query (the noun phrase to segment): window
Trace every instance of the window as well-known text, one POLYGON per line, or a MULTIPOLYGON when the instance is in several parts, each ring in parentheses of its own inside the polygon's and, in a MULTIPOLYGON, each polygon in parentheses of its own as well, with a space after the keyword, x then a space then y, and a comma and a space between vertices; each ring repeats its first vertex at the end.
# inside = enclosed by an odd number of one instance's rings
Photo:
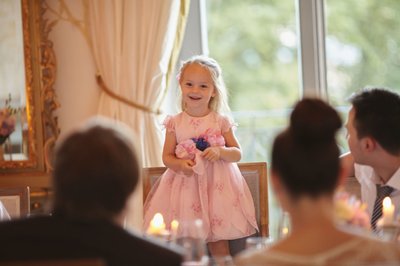
POLYGON ((242 146, 244 156, 243 161, 255 161, 259 160, 268 161, 271 141, 278 131, 286 125, 288 110, 299 97, 299 88, 297 60, 297 44, 295 6, 293 1, 266 1, 260 0, 246 1, 234 0, 228 1, 214 0, 207 2, 207 11, 209 55, 217 60, 221 65, 229 94, 229 103, 236 121, 240 124, 236 133, 242 146))
MULTIPOLYGON (((207 1, 208 47, 209 55, 217 60, 221 65, 225 80, 229 93, 229 104, 233 112, 234 119, 239 125, 235 133, 241 145, 243 154, 242 162, 269 161, 272 142, 274 138, 287 124, 287 118, 291 107, 300 96, 298 72, 296 20, 295 1, 268 0, 256 0, 250 1, 232 0, 228 1, 220 0, 207 1)), ((275 198, 271 196, 269 201, 270 223, 270 234, 276 236, 279 211, 275 198)))
POLYGON ((400 1, 390 0, 377 1, 373 0, 366 0, 362 1, 354 0, 342 1, 326 0, 326 45, 328 89, 330 102, 335 105, 347 105, 346 98, 353 92, 366 86, 384 86, 399 90, 400 78, 398 74, 400 70, 400 37, 398 30, 400 19, 398 12, 400 8, 400 1))
MULTIPOLYGON (((327 79, 329 100, 342 114, 345 121, 347 116, 348 106, 347 98, 354 92, 364 87, 384 86, 399 91, 400 77, 397 73, 400 71, 400 37, 397 32, 400 19, 397 13, 400 8, 400 2, 389 0, 378 1, 372 0, 356 1, 358 0, 341 1, 325 0, 326 34, 325 38, 326 50, 327 79)), ((345 129, 339 136, 339 142, 343 151, 348 151, 348 146, 345 137, 345 129)))

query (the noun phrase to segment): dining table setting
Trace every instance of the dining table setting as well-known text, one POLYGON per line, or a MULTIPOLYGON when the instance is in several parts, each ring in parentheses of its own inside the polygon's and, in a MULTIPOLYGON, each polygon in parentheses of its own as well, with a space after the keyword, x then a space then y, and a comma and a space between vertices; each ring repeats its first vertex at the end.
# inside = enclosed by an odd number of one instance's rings
MULTIPOLYGON (((393 242, 400 244, 400 215, 396 215, 396 209, 390 197, 384 198, 382 205, 382 217, 377 220, 376 228, 371 228, 370 221, 370 216, 368 215, 366 205, 361 202, 357 197, 342 191, 337 193, 334 198, 334 213, 337 225, 347 231, 363 235, 369 237, 377 238, 384 241, 393 242)), ((202 221, 199 219, 191 222, 174 220, 168 225, 165 224, 164 219, 161 213, 156 213, 153 218, 144 234, 148 237, 156 238, 166 243, 181 246, 185 252, 184 260, 182 266, 196 265, 201 266, 234 266, 234 259, 230 256, 213 257, 209 254, 205 240, 202 237, 202 221)), ((274 232, 274 237, 270 236, 262 236, 254 235, 246 238, 245 243, 245 249, 264 249, 290 234, 290 215, 282 210, 278 218, 277 232, 274 232)))
POLYGON ((371 218, 367 211, 367 206, 363 203, 355 196, 343 191, 338 191, 334 198, 335 214, 338 226, 355 233, 377 238, 384 241, 391 241, 400 244, 400 216, 398 210, 389 196, 385 197, 382 202, 382 216, 377 219, 376 226, 372 227, 371 224, 371 218))

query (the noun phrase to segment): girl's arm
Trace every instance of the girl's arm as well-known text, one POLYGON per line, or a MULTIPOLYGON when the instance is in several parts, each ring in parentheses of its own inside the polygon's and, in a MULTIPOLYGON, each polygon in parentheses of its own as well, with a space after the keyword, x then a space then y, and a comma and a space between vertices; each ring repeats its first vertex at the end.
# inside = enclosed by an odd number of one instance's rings
POLYGON ((166 133, 162 156, 163 162, 165 166, 177 172, 181 171, 186 174, 190 174, 189 175, 193 173, 192 166, 195 164, 193 160, 187 159, 180 159, 175 156, 175 149, 177 144, 175 132, 168 132, 168 130, 167 129, 166 133))
POLYGON ((239 144, 232 130, 232 128, 230 128, 227 132, 223 134, 223 136, 225 140, 225 146, 223 147, 212 147, 208 148, 203 152, 202 156, 208 160, 213 162, 218 160, 220 159, 224 160, 228 162, 236 162, 240 161, 241 157, 241 149, 239 144))

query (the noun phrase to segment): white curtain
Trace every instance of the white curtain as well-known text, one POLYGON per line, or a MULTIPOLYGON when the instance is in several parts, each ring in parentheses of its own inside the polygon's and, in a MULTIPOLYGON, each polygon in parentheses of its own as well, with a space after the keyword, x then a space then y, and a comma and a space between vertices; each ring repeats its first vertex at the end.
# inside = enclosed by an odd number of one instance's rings
MULTIPOLYGON (((111 1, 97 0, 87 2, 89 30, 89 35, 98 73, 106 86, 115 95, 113 97, 103 89, 97 113, 110 117, 128 124, 135 132, 136 143, 140 146, 144 166, 157 166, 162 165, 161 157, 162 143, 161 132, 156 114, 134 107, 137 103, 145 108, 155 109, 159 106, 166 87, 166 77, 174 45, 179 19, 179 15, 181 8, 181 0, 117 0, 111 1)), ((140 184, 137 192, 131 201, 131 211, 128 215, 127 226, 139 228, 142 223, 142 184, 140 184)))

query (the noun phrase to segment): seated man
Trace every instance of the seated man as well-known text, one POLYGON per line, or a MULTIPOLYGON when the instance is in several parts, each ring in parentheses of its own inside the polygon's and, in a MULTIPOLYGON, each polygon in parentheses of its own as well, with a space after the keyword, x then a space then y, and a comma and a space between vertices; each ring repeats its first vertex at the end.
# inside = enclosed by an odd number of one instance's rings
POLYGON ((90 121, 84 128, 71 134, 56 148, 53 177, 54 201, 52 216, 37 217, 0 223, 0 261, 36 259, 43 260, 85 258, 102 258, 108 266, 135 265, 181 265, 182 255, 180 248, 168 247, 124 230, 122 226, 124 219, 128 198, 132 195, 139 181, 141 165, 132 142, 133 135, 123 126, 103 118, 90 121))
POLYGON ((352 107, 348 115, 348 120, 346 125, 350 152, 342 156, 342 160, 348 168, 349 176, 355 176, 361 185, 361 190, 362 200, 367 203, 369 213, 371 216, 371 224, 372 228, 376 228, 376 223, 382 214, 382 201, 384 197, 389 196, 391 197, 396 207, 400 207, 400 95, 394 92, 384 89, 376 88, 378 89, 365 89, 351 97, 352 107))

